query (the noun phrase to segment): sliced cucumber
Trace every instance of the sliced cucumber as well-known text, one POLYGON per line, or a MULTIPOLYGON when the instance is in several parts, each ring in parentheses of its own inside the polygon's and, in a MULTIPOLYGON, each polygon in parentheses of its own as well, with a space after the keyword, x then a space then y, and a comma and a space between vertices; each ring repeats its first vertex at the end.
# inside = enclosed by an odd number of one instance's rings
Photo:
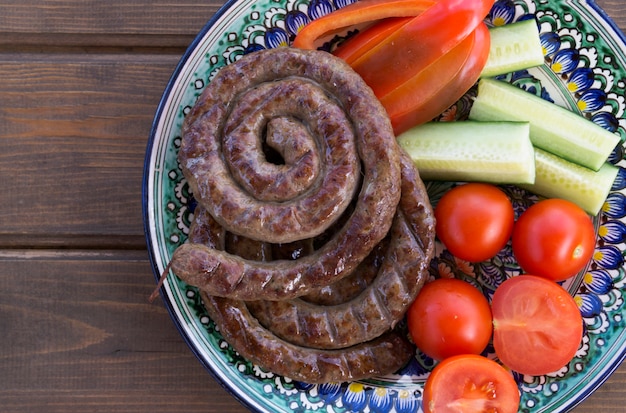
POLYGON ((481 74, 481 77, 490 77, 538 66, 544 64, 544 55, 540 40, 539 31, 535 20, 525 20, 502 26, 494 27, 489 30, 491 39, 490 50, 487 62, 481 74))
POLYGON ((565 199, 575 203, 592 215, 597 215, 601 209, 617 176, 618 168, 610 163, 604 163, 597 172, 565 160, 540 149, 535 148, 535 157, 536 176, 534 184, 519 186, 544 197, 565 199))
POLYGON ((533 183, 535 174, 534 151, 530 141, 528 123, 510 122, 485 122, 459 121, 457 122, 430 122, 413 128, 398 136, 398 142, 412 158, 423 180, 478 181, 496 183, 533 183))
POLYGON ((530 123, 530 137, 533 145, 573 162, 597 171, 604 164, 611 153, 620 140, 619 136, 608 131, 585 118, 577 114, 505 82, 491 79, 481 79, 478 84, 478 92, 469 114, 470 119, 481 121, 526 121, 530 123))

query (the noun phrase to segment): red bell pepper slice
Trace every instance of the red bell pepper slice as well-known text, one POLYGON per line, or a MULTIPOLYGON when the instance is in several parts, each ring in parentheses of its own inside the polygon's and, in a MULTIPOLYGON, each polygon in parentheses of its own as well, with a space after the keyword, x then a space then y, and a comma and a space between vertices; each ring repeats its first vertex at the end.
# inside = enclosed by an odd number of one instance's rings
POLYGON ((296 36, 292 44, 293 47, 305 49, 315 49, 317 40, 326 35, 332 34, 344 28, 370 22, 392 17, 413 17, 418 15, 426 9, 434 4, 434 0, 362 0, 334 11, 311 22, 303 27, 296 36))
POLYGON ((490 35, 487 27, 482 21, 468 37, 447 53, 409 80, 388 94, 379 99, 387 111, 396 135, 401 133, 412 127, 431 120, 450 107, 467 92, 478 79, 487 60, 490 47, 490 35))
POLYGON ((413 17, 397 17, 395 18, 388 18, 378 22, 346 40, 337 47, 332 53, 336 56, 351 64, 369 50, 413 19, 413 17))
POLYGON ((427 67, 458 44, 469 35, 488 14, 495 0, 439 0, 436 4, 414 18, 351 64, 354 69, 374 91, 377 96, 384 96, 397 87, 427 67))

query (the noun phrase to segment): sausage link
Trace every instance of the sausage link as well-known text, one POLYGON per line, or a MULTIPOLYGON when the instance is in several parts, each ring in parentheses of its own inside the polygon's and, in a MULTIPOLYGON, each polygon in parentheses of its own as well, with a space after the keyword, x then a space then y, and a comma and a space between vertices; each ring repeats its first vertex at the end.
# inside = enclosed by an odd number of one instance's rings
POLYGON ((309 383, 352 381, 395 372, 411 358, 415 350, 403 334, 393 329, 424 280, 424 273, 432 254, 434 220, 421 180, 397 144, 385 112, 371 91, 343 61, 323 52, 279 48, 251 54, 220 70, 186 118, 179 160, 191 190, 200 204, 187 242, 174 251, 170 264, 172 271, 188 284, 199 287, 208 312, 227 341, 246 359, 275 373, 309 383), (354 271, 372 261, 378 271, 354 271), (272 323, 284 319, 283 326, 272 323))
MULTIPOLYGON (((355 380, 393 373, 407 363, 414 353, 413 347, 403 335, 395 332, 389 332, 367 343, 360 343, 352 347, 339 350, 314 349, 298 345, 282 339, 262 325, 250 311, 246 302, 209 296, 201 290, 204 305, 211 318, 215 322, 226 341, 244 357, 265 369, 303 382, 314 383, 335 382, 355 380)), ((238 243, 234 243, 229 246, 227 241, 228 235, 220 225, 199 206, 196 211, 189 235, 189 240, 197 243, 204 243, 213 248, 230 248, 236 253, 251 259, 270 259, 269 255, 264 255, 259 251, 267 251, 267 244, 252 239, 240 238, 238 243)), ((344 286, 349 279, 361 274, 355 273, 337 283, 342 285, 325 291, 323 299, 344 302, 346 291, 344 286)), ((363 264, 380 260, 380 248, 377 248, 363 264)), ((285 245, 281 245, 279 249, 281 254, 291 255, 285 245)), ((356 288, 362 286, 355 280, 356 288)))
MULTIPOLYGON (((289 259, 297 259, 312 253, 317 239, 309 239, 286 244, 270 244, 226 232, 204 208, 198 206, 195 211, 188 237, 188 241, 195 244, 203 244, 211 248, 223 250, 249 260, 266 261, 289 259)), ((299 298, 310 303, 328 306, 340 304, 357 297, 375 279, 384 258, 389 240, 386 238, 377 245, 366 259, 359 264, 356 271, 344 278, 332 284, 324 286, 299 298)))
POLYGON ((318 289, 308 294, 297 298, 309 303, 321 306, 333 306, 344 303, 353 299, 363 292, 375 279, 382 264, 389 240, 385 237, 376 247, 364 261, 362 261, 355 271, 348 276, 338 281, 318 289))
POLYGON ((398 148, 387 115, 371 90, 346 63, 325 52, 306 51, 284 47, 249 54, 220 70, 204 91, 184 122, 179 160, 184 174, 195 196, 228 231, 252 238, 275 243, 289 242, 319 235, 341 215, 357 190, 357 184, 363 172, 365 181, 359 196, 360 203, 370 203, 370 207, 360 208, 381 215, 369 217, 388 230, 391 216, 399 198, 399 171, 397 167, 398 148), (285 165, 277 165, 265 159, 263 145, 272 146, 283 155, 285 165), (360 162, 365 166, 360 172, 360 162))
POLYGON ((313 384, 320 383, 352 381, 391 374, 403 367, 414 356, 414 347, 401 333, 389 332, 371 341, 340 350, 324 350, 307 348, 293 344, 281 339, 265 328, 254 318, 248 310, 245 302, 221 297, 210 296, 202 292, 204 304, 211 319, 216 322, 225 340, 240 354, 248 360, 272 372, 295 380, 313 384))
POLYGON ((259 322, 278 336, 295 344, 324 349, 341 348, 367 341, 394 327, 403 316, 427 278, 429 264, 434 251, 434 218, 425 188, 411 160, 405 154, 402 158, 402 196, 390 235, 390 242, 375 280, 358 296, 346 302, 331 306, 318 305, 299 299, 276 301, 255 301, 248 304, 253 314, 258 318, 259 322))
MULTIPOLYGON (((399 161, 400 151, 383 108, 360 78, 343 61, 323 52, 279 48, 251 54, 220 70, 187 118, 179 159, 194 194, 211 215, 230 232, 266 242, 289 242, 321 234, 335 222, 353 201, 338 189, 344 178, 361 182, 354 205, 354 211, 326 243, 310 255, 297 260, 281 260, 270 263, 251 260, 201 245, 188 243, 177 248, 171 259, 171 270, 184 281, 214 295, 244 300, 280 300, 298 297, 335 282, 350 274, 383 238, 389 230, 399 201, 401 180, 399 161), (235 131, 233 136, 239 136, 239 122, 221 119, 229 114, 250 109, 251 104, 240 109, 230 108, 230 99, 247 93, 239 89, 243 87, 255 87, 253 102, 260 100, 258 90, 265 90, 267 81, 280 85, 285 77, 287 85, 315 83, 338 103, 332 107, 342 109, 352 131, 362 169, 356 178, 342 168, 333 176, 330 188, 319 187, 318 200, 308 201, 305 194, 295 198, 298 208, 286 201, 262 203, 245 198, 238 183, 226 174, 228 168, 223 164, 221 146, 228 146, 237 156, 245 151, 234 146, 239 139, 218 139, 219 133, 235 131), (331 220, 320 219, 329 215, 326 200, 338 197, 342 201, 331 208, 339 215, 331 220), (314 223, 317 229, 311 232, 302 227, 314 223), (297 224, 291 224, 290 217, 296 217, 297 224), (247 220, 254 215, 260 220, 247 220), (311 219, 305 220, 302 211, 311 219)), ((338 140, 353 136, 345 128, 324 126, 327 134, 338 140)), ((340 158, 350 158, 348 149, 339 149, 340 158)), ((286 115, 281 111, 291 105, 279 103, 281 118, 286 115)), ((249 160, 242 163, 247 165, 258 161, 249 160)), ((251 183, 250 177, 239 179, 251 183)), ((249 127, 258 132, 259 126, 249 127)), ((263 123, 257 119, 252 125, 263 123)))
MULTIPOLYGON (((326 302, 311 301, 311 297, 300 299, 278 301, 256 300, 247 303, 249 309, 262 325, 281 338, 294 344, 323 349, 342 348, 368 341, 393 328, 402 317, 422 286, 427 276, 428 266, 434 250, 434 217, 425 188, 414 166, 408 156, 403 153, 401 166, 402 174, 402 195, 390 236, 375 249, 384 249, 385 254, 381 256, 372 253, 353 274, 339 282, 320 289, 326 291, 326 302), (362 280, 370 276, 371 269, 377 269, 377 275, 373 282, 362 280), (360 287, 358 294, 354 294, 354 287, 360 287)), ((272 259, 267 255, 260 254, 266 247, 263 243, 239 237, 239 242, 229 247, 230 251, 250 259, 272 259)), ((198 235, 213 231, 219 234, 219 230, 201 220, 202 225, 195 224, 190 234, 190 239, 199 240, 208 237, 198 235)))

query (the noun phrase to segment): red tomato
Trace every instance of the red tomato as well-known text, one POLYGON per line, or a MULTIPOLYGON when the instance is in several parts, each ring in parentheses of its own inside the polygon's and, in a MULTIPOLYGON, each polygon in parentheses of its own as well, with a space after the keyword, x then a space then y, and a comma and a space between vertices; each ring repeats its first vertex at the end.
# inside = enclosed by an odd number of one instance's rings
POLYGON ((514 227, 512 238, 512 244, 513 254, 524 272, 543 277, 556 281, 562 281, 580 272, 590 260, 594 251, 596 236, 595 229, 591 219, 582 209, 572 202, 560 199, 548 199, 539 202, 526 210, 519 218, 514 227))
POLYGON ((453 188, 441 197, 434 211, 436 222, 436 233, 439 239, 454 256, 472 262, 480 262, 493 257, 505 246, 511 236, 515 219, 513 207, 508 197, 494 185, 482 183, 470 183, 453 188))
POLYGON ((448 357, 460 354, 480 354, 486 347, 491 337, 492 331, 491 309, 487 300, 478 289, 466 282, 458 279, 442 279, 426 283, 409 309, 407 315, 408 328, 415 345, 426 354, 436 360, 442 360, 448 357))
POLYGON ((485 357, 474 355, 460 355, 445 360, 436 366, 426 381, 423 397, 423 407, 425 413, 480 413, 485 412, 514 413, 518 411, 520 399, 519 389, 512 375, 498 363, 485 357))
POLYGON ((583 331, 583 320, 577 305, 568 292, 556 283, 541 277, 530 275, 522 275, 506 280, 497 288, 492 299, 493 323, 494 327, 493 342, 495 352, 504 365, 522 374, 541 375, 556 371, 568 363, 574 356, 579 347, 583 331))

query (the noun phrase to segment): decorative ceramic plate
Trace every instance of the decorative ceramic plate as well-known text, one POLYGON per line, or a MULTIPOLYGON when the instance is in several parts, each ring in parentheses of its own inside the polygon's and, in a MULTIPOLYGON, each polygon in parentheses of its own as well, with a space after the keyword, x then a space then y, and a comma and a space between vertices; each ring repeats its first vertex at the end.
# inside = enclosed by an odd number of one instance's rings
MULTIPOLYGON (((175 249, 186 240, 194 205, 176 160, 182 121, 200 93, 219 68, 252 51, 288 45, 301 25, 351 1, 347 0, 231 0, 211 19, 186 52, 167 86, 155 118, 146 154, 143 188, 143 203, 146 234, 155 276, 159 277, 175 249)), ((626 47, 624 36, 593 1, 506 0, 497 2, 487 20, 492 25, 500 25, 522 19, 534 18, 539 23, 546 65, 501 77, 518 86, 577 112, 625 139, 626 47)), ((396 374, 365 381, 341 384, 307 385, 262 370, 239 356, 223 339, 203 307, 197 290, 171 276, 165 282, 162 292, 164 300, 182 335, 201 362, 235 397, 252 410, 262 412, 421 412, 422 387, 434 362, 418 352, 411 363, 396 374)), ((554 374, 538 377, 515 375, 522 394, 520 408, 521 412, 549 412, 568 411, 585 399, 619 366, 626 354, 626 308, 622 291, 626 280, 623 257, 626 250, 626 173, 621 167, 618 177, 599 217, 595 219, 598 235, 596 251, 588 268, 563 285, 574 296, 584 317, 585 334, 575 358, 566 366, 554 374)), ((456 260, 441 247, 431 265, 431 277, 453 274, 473 283, 489 297, 501 281, 520 272, 508 248, 491 261, 474 265, 456 260)), ((513 186, 504 186, 519 213, 538 199, 513 186)), ((446 112, 443 117, 462 118, 469 108, 470 98, 464 98, 446 112)), ((434 204, 452 183, 428 183, 429 194, 434 204)), ((623 166, 624 148, 619 146, 609 161, 623 166)), ((493 348, 488 348, 485 355, 493 357, 493 348)))

